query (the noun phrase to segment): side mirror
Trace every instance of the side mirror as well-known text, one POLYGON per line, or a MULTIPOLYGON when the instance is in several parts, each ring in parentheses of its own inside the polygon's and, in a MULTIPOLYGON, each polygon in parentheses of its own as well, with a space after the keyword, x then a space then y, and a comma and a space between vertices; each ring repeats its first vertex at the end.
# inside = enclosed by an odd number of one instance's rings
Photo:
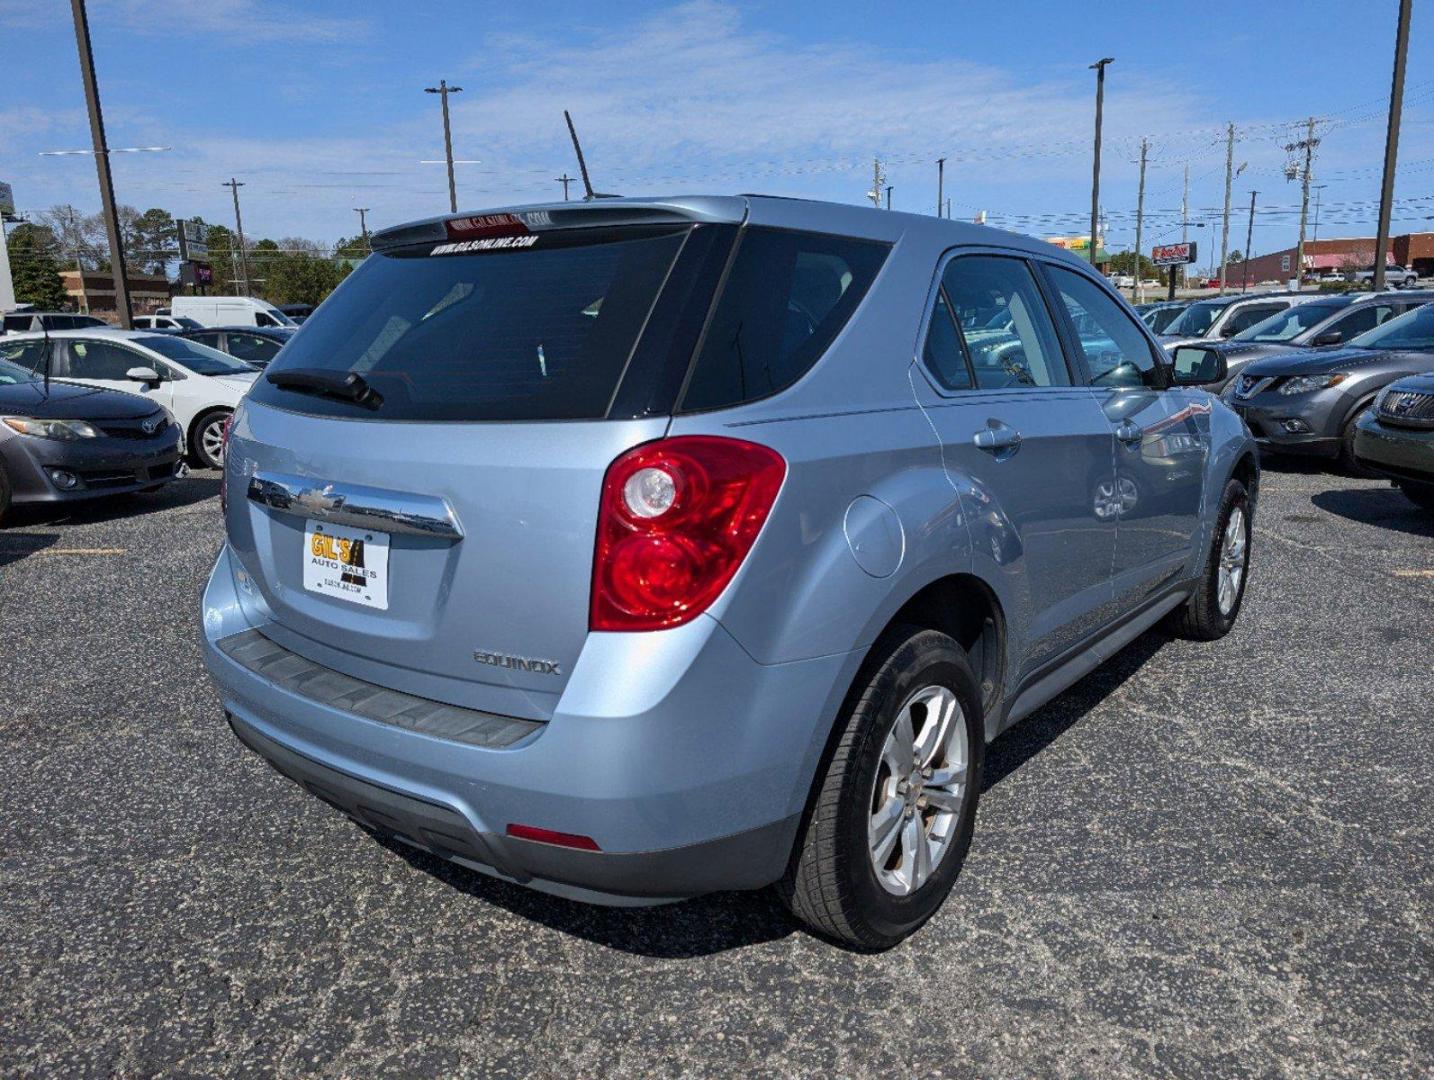
POLYGON ((1175 349, 1172 367, 1173 381, 1175 386, 1206 386, 1225 382, 1228 376, 1228 367, 1223 354, 1212 349, 1190 346, 1175 349))
POLYGON ((1328 330, 1312 338, 1311 345, 1315 347, 1321 347, 1339 344, 1343 339, 1343 333, 1338 330, 1328 330))
POLYGON ((145 383, 158 383, 162 381, 158 372, 153 367, 137 366, 126 371, 126 376, 128 380, 145 383))

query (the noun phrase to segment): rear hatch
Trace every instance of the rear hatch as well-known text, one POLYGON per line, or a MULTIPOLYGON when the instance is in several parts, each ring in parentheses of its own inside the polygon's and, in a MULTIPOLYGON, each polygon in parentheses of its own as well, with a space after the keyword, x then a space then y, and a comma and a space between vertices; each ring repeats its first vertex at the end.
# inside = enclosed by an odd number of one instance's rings
POLYGON ((585 210, 581 228, 565 227, 560 213, 502 214, 420 225, 376 237, 376 251, 319 309, 257 382, 237 415, 229 445, 227 523, 231 545, 263 601, 264 633, 307 658, 350 675, 431 699, 534 719, 550 717, 587 634, 594 539, 602 478, 611 460, 633 445, 661 437, 736 226, 613 206, 605 215, 585 210))

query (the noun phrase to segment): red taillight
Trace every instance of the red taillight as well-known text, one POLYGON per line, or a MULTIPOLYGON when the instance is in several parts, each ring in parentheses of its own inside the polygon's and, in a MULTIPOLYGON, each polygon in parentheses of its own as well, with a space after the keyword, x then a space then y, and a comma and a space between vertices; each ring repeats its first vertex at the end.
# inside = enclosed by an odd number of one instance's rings
POLYGON ((516 838, 581 850, 600 851, 599 845, 590 837, 584 835, 566 833, 539 827, 519 824, 508 824, 506 828, 507 835, 516 838))
POLYGON ((594 631, 656 630, 681 625, 696 617, 716 599, 740 567, 770 512, 787 471, 784 459, 770 448, 739 440, 710 436, 680 436, 639 446, 617 458, 607 470, 601 494, 589 626, 594 631))
POLYGON ((227 445, 234 417, 231 412, 226 418, 223 426, 221 438, 221 452, 222 458, 220 491, 221 513, 227 512, 227 484, 228 462, 227 445))

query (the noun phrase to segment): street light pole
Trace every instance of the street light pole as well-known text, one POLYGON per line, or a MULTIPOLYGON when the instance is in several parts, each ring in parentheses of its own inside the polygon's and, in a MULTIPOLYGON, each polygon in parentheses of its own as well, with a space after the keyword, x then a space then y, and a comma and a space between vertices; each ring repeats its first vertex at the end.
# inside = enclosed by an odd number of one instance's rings
POLYGON ((463 91, 461 87, 451 87, 446 84, 446 80, 440 80, 440 86, 425 88, 425 92, 441 95, 442 115, 450 201, 450 212, 456 214, 457 208, 455 179, 448 100, 450 94, 463 91))
POLYGON ((1385 264, 1388 245, 1394 183, 1408 46, 1409 29, 1412 11, 1412 0, 1401 0, 1397 34, 1386 142, 1383 178, 1376 243, 1373 290, 1384 290, 1386 281, 1385 264))
POLYGON ((1255 202, 1258 191, 1252 190, 1250 194, 1250 208, 1247 229, 1247 242, 1242 263, 1242 293, 1246 292, 1248 287, 1249 265, 1251 254, 1253 227, 1255 212, 1255 202))
POLYGON ((250 270, 244 238, 238 193, 238 187, 244 186, 244 182, 240 182, 231 176, 231 180, 221 185, 231 188, 232 193, 236 224, 237 243, 243 272, 243 295, 250 296, 250 270))
POLYGON ((937 159, 938 171, 938 193, 936 214, 939 218, 942 216, 944 203, 944 165, 946 160, 945 156, 937 159))
MULTIPOLYGON (((132 329, 132 311, 121 235, 117 219, 110 164, 101 105, 94 68, 91 42, 84 0, 70 0, 90 124, 109 247, 112 273, 115 286, 116 310, 122 329, 132 329)), ((84 292, 83 277, 81 273, 80 288, 84 292)))
POLYGON ((1114 58, 1106 57, 1089 66, 1097 72, 1096 106, 1095 117, 1092 199, 1089 257, 1093 267, 1096 262, 1098 244, 1099 190, 1103 109, 1103 92, 1106 66, 1114 62, 1114 58))

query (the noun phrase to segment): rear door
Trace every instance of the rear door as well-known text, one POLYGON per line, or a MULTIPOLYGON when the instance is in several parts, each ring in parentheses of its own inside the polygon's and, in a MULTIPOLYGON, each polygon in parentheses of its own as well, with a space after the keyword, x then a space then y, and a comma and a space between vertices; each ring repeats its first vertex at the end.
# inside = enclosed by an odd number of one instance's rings
POLYGON ((1109 485, 1102 485, 1103 512, 1116 526, 1116 544, 1112 569, 1114 594, 1118 610, 1129 610, 1180 575, 1198 530, 1209 448, 1210 394, 1195 388, 1171 389, 1167 365, 1157 360, 1156 349, 1121 303, 1088 275, 1070 267, 1046 263, 1045 272, 1058 301, 1076 353, 1115 439, 1115 468, 1109 485))
POLYGON ((1110 574, 1115 542, 1115 519, 1103 511, 1102 487, 1111 480, 1114 450, 1112 430, 1093 393, 1067 365, 1042 287, 1029 260, 999 250, 957 253, 945 263, 931 308, 915 390, 942 443, 945 464, 967 510, 977 572, 1001 586, 1010 628, 1025 635, 1012 641, 1016 679, 1077 643, 1106 619, 1111 596, 1110 574))
POLYGON ((611 461, 629 447, 664 435, 671 412, 627 420, 609 418, 626 371, 683 351, 662 336, 664 283, 683 282, 681 253, 695 247, 693 235, 716 226, 681 226, 532 233, 522 244, 462 246, 429 243, 377 251, 339 288, 254 385, 230 432, 228 526, 230 544, 264 600, 265 633, 320 664, 420 696, 534 719, 549 716, 586 639, 596 519, 603 476, 611 461), (280 385, 296 369, 359 376, 371 393, 362 401, 280 385))
POLYGON ((64 372, 66 378, 94 386, 140 395, 170 409, 173 403, 173 380, 167 377, 158 383, 144 383, 129 379, 126 372, 137 367, 151 368, 163 377, 170 370, 152 357, 115 342, 98 339, 66 338, 64 342, 64 372))

